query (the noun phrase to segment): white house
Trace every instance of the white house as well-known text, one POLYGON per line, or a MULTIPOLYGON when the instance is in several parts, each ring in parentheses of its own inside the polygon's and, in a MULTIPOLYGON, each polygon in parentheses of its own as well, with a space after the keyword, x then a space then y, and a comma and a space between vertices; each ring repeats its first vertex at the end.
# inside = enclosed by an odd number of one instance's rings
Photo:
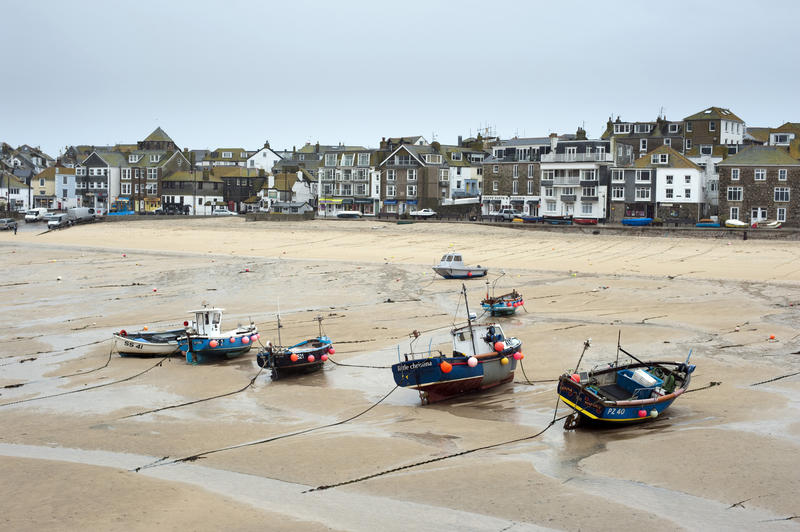
POLYGON ((281 160, 281 157, 274 151, 270 148, 269 143, 265 143, 264 147, 254 153, 247 159, 246 164, 247 168, 263 169, 266 172, 271 172, 273 167, 277 161, 281 160))

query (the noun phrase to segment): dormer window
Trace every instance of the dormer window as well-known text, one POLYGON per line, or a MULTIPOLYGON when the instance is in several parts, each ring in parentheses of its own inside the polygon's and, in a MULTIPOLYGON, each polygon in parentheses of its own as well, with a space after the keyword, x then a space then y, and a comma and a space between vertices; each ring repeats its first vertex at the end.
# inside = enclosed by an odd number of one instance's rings
POLYGON ((635 128, 635 132, 638 133, 649 133, 651 129, 652 126, 649 124, 636 124, 635 128))
POLYGON ((621 124, 614 124, 614 133, 617 134, 626 134, 630 133, 631 129, 631 124, 619 123, 621 124))
POLYGON ((672 133, 678 133, 679 129, 679 125, 677 124, 669 124, 669 132, 672 133))
POLYGON ((222 158, 224 158, 228 159, 232 158, 232 152, 228 151, 223 151, 222 154, 222 158))
POLYGON ((700 148, 700 154, 703 155, 712 155, 713 147, 712 145, 701 145, 700 148))
POLYGON ((666 154, 663 153, 659 154, 655 154, 651 155, 651 164, 668 164, 669 158, 669 154, 666 154))
POLYGON ((462 159, 462 153, 460 152, 451 152, 450 155, 452 160, 457 161, 461 161, 462 159))
POLYGON ((343 154, 342 157, 342 163, 341 161, 342 166, 349 166, 347 167, 353 166, 354 162, 354 154, 343 154))
POLYGON ((161 155, 157 154, 151 154, 149 159, 151 163, 159 162, 161 155))
POLYGON ((137 155, 134 154, 130 154, 128 160, 129 163, 135 163, 139 160, 138 159, 137 155))
POLYGON ((429 164, 441 164, 442 160, 442 156, 438 154, 425 154, 425 162, 429 164))
POLYGON ((247 158, 247 153, 245 152, 241 152, 240 154, 240 158, 245 159, 247 158))
POLYGON ((369 166, 370 158, 370 154, 368 153, 359 153, 358 156, 358 166, 369 166))
POLYGON ((790 142, 790 136, 787 134, 773 134, 773 144, 778 145, 787 144, 787 146, 790 142))

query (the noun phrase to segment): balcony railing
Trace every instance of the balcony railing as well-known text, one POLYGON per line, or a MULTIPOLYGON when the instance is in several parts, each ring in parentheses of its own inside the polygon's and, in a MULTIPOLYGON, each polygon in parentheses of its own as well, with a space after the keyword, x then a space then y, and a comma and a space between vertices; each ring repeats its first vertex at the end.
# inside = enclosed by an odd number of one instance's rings
POLYGON ((558 176, 553 179, 553 185, 570 186, 578 186, 581 180, 579 176, 571 177, 558 176))
POLYGON ((543 162, 612 162, 613 160, 612 154, 603 152, 601 153, 551 153, 542 155, 541 160, 543 162))

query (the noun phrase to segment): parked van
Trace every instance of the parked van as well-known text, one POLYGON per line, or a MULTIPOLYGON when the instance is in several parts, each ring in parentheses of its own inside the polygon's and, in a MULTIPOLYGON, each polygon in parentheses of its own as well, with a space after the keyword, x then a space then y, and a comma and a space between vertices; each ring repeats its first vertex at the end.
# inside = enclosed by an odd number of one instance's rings
POLYGON ((57 214, 53 216, 47 221, 48 230, 56 229, 70 225, 70 220, 68 214, 62 214, 57 214))
POLYGON ((45 215, 48 211, 47 208, 34 208, 27 211, 24 218, 26 223, 33 222, 42 221, 45 215))
POLYGON ((97 216, 94 208, 84 207, 77 207, 73 208, 69 208, 67 212, 68 218, 71 222, 76 223, 94 221, 97 216))

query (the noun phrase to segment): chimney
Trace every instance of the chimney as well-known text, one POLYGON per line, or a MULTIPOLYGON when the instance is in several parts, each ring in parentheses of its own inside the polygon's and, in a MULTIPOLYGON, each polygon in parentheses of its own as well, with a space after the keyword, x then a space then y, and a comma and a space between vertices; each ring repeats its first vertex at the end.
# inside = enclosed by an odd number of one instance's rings
POLYGON ((318 140, 315 145, 315 153, 319 153, 320 145, 318 140))
POLYGON ((463 146, 463 142, 462 137, 460 134, 458 137, 458 146, 461 147, 463 146))
POLYGON ((557 133, 551 133, 549 136, 550 139, 551 149, 552 152, 555 152, 558 142, 558 137, 557 133))
POLYGON ((381 151, 382 150, 386 150, 387 146, 386 140, 385 137, 382 137, 382 138, 379 145, 381 151))

